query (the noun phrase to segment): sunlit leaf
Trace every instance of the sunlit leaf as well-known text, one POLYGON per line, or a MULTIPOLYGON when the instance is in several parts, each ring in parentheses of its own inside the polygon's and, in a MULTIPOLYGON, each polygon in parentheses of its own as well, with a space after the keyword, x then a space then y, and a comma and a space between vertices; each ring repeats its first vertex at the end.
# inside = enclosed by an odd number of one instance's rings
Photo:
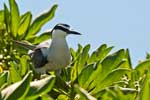
POLYGON ((74 49, 72 48, 70 48, 71 55, 73 60, 75 60, 76 56, 76 53, 74 49))
POLYGON ((21 66, 21 71, 20 69, 21 73, 21 76, 25 75, 25 74, 27 71, 29 67, 29 63, 30 57, 27 55, 23 55, 20 60, 21 66))
POLYGON ((97 50, 93 52, 91 56, 88 60, 88 63, 92 63, 103 60, 112 49, 114 47, 109 47, 108 49, 106 44, 104 44, 100 46, 97 50))
POLYGON ((43 95, 49 92, 50 92, 50 91, 52 88, 55 82, 55 77, 53 76, 49 76, 49 77, 36 81, 30 83, 30 89, 28 93, 26 98, 31 99, 29 100, 33 99, 34 100, 38 97, 40 96, 38 95, 43 95))
POLYGON ((120 68, 116 69, 110 72, 104 80, 100 81, 97 80, 95 84, 100 84, 98 85, 93 89, 95 90, 92 90, 92 94, 94 94, 100 91, 108 86, 114 85, 113 84, 113 83, 118 81, 122 79, 121 78, 124 74, 129 72, 131 70, 123 68, 120 68))
POLYGON ((76 58, 74 63, 73 68, 71 71, 71 79, 72 81, 76 79, 78 75, 81 71, 82 67, 83 68, 87 61, 89 57, 88 53, 90 48, 90 45, 89 44, 84 47, 84 49, 79 43, 77 53, 76 54, 77 58, 76 58))
POLYGON ((103 73, 105 74, 109 72, 118 67, 119 67, 119 65, 125 57, 125 51, 122 49, 108 56, 103 60, 102 65, 103 69, 103 73))
POLYGON ((43 33, 39 36, 36 38, 35 39, 33 43, 34 44, 38 44, 51 38, 51 33, 50 32, 46 32, 44 33, 43 33))
POLYGON ((150 60, 145 60, 147 61, 144 61, 139 64, 135 67, 135 69, 138 73, 139 76, 143 76, 146 71, 149 70, 150 70, 150 60))
POLYGON ((86 87, 85 84, 89 78, 92 73, 93 73, 94 69, 94 65, 92 64, 90 65, 86 66, 88 67, 83 68, 83 69, 79 75, 78 78, 79 85, 82 87, 86 87))
POLYGON ((82 52, 80 56, 78 62, 78 66, 77 64, 78 68, 78 72, 80 73, 81 70, 84 66, 87 61, 89 56, 88 53, 90 49, 90 44, 89 44, 84 47, 82 52))
POLYGON ((42 26, 54 17, 55 12, 58 5, 56 4, 54 4, 50 10, 45 13, 44 13, 35 19, 31 25, 29 29, 29 33, 28 31, 26 39, 28 39, 26 40, 30 39, 31 36, 37 34, 40 30, 42 26))
POLYGON ((1 95, 2 95, 2 99, 4 100, 8 99, 6 100, 13 100, 11 99, 16 100, 23 98, 22 99, 26 96, 26 95, 29 89, 29 84, 30 86, 29 82, 30 82, 32 77, 31 76, 31 72, 29 72, 24 78, 23 80, 14 84, 13 84, 2 90, 1 95))
POLYGON ((10 13, 5 3, 4 4, 4 9, 5 21, 7 31, 10 32, 10 13))
POLYGON ((17 67, 15 63, 16 62, 10 62, 10 70, 9 68, 10 72, 10 79, 8 79, 12 82, 17 82, 21 80, 21 76, 19 72, 16 67, 17 67))
POLYGON ((1 87, 7 83, 8 79, 8 72, 4 72, 0 74, 0 87, 1 87))
POLYGON ((69 97, 65 95, 59 95, 57 99, 58 100, 69 100, 69 97))
POLYGON ((131 70, 132 68, 131 57, 130 56, 129 49, 127 49, 126 52, 126 57, 128 61, 128 66, 131 70))
POLYGON ((4 10, 0 10, 0 22, 3 23, 4 21, 4 10))
POLYGON ((74 86, 76 91, 80 96, 75 98, 77 100, 98 100, 96 98, 91 95, 89 94, 91 93, 87 93, 89 92, 80 87, 76 85, 74 86))
POLYGON ((11 28, 12 36, 16 37, 17 35, 19 25, 20 21, 19 10, 16 2, 14 1, 16 0, 9 0, 10 7, 11 21, 11 28))
POLYGON ((102 67, 101 63, 97 62, 98 63, 94 66, 92 67, 95 67, 93 72, 91 73, 90 74, 89 78, 88 79, 83 86, 85 89, 90 90, 94 88, 97 84, 90 84, 95 80, 96 80, 102 71, 102 67))
POLYGON ((141 90, 137 98, 137 100, 149 100, 150 98, 150 74, 148 72, 145 78, 141 87, 141 90))
POLYGON ((32 16, 30 12, 27 12, 21 19, 21 20, 18 31, 18 35, 21 36, 23 35, 24 36, 30 24, 32 16))

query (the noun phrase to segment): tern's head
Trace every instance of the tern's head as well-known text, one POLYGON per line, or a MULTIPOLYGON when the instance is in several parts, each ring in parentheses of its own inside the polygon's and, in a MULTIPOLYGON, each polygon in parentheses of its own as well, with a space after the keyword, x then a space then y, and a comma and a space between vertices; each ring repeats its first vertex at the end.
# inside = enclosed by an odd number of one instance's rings
POLYGON ((52 36, 53 38, 56 37, 65 37, 70 34, 81 35, 80 33, 73 30, 71 30, 70 26, 66 24, 58 23, 60 24, 58 24, 53 28, 52 32, 52 36))

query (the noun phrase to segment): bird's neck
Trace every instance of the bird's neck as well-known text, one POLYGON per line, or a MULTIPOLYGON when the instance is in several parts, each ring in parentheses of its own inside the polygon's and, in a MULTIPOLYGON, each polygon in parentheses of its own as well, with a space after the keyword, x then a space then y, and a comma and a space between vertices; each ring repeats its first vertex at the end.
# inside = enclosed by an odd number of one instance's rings
POLYGON ((50 48, 52 48, 56 49, 57 47, 57 51, 58 50, 68 47, 66 40, 66 38, 64 37, 54 37, 56 38, 52 38, 52 42, 50 48))

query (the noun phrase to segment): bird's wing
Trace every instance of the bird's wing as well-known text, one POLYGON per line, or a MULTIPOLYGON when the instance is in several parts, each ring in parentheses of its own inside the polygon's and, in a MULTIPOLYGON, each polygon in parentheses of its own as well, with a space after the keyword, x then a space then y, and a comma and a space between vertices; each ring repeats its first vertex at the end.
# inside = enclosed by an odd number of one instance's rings
MULTIPOLYGON (((47 56, 44 55, 41 49, 41 48, 38 48, 39 49, 35 49, 30 55, 31 55, 31 59, 33 64, 35 68, 39 68, 45 65, 48 61, 47 60, 47 56)), ((47 48, 42 48, 43 49, 47 50, 47 48)))
POLYGON ((43 42, 36 46, 32 45, 30 45, 24 42, 16 41, 14 39, 14 43, 21 46, 26 48, 29 49, 28 53, 31 57, 32 63, 34 64, 35 68, 39 68, 43 66, 48 62, 47 59, 47 52, 49 47, 51 43, 51 40, 48 40, 43 42))
POLYGON ((48 49, 51 43, 51 40, 46 40, 48 41, 45 41, 36 46, 37 47, 33 50, 28 52, 30 55, 33 63, 35 67, 35 68, 39 68, 43 66, 48 62, 47 57, 47 55, 48 49))
POLYGON ((18 45, 30 50, 34 50, 36 47, 37 46, 29 44, 26 42, 22 42, 14 40, 13 39, 14 44, 18 45))
POLYGON ((51 40, 47 40, 43 42, 36 46, 36 48, 41 48, 45 47, 48 48, 50 46, 51 42, 51 40))

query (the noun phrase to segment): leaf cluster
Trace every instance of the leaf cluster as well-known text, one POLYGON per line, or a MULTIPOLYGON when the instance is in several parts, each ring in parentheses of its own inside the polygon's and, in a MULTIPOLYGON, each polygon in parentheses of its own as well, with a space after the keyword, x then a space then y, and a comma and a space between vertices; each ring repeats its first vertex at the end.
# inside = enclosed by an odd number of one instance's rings
POLYGON ((47 100, 51 100, 55 99, 60 100, 119 100, 150 100, 150 63, 149 54, 147 54, 146 60, 139 62, 135 68, 132 67, 129 51, 128 49, 121 49, 115 52, 110 52, 114 47, 109 47, 105 44, 101 45, 94 51, 90 55, 90 43, 85 46, 78 44, 78 49, 76 50, 69 48, 72 56, 72 60, 69 66, 68 66, 61 71, 60 75, 56 75, 52 72, 48 72, 51 74, 44 77, 37 80, 34 79, 39 76, 35 73, 26 49, 18 46, 14 45, 13 40, 25 41, 29 43, 36 44, 41 42, 50 38, 49 32, 45 32, 41 35, 36 35, 40 30, 44 24, 52 19, 58 5, 54 4, 51 9, 44 13, 39 16, 32 21, 32 16, 31 12, 27 12, 21 15, 20 15, 18 6, 15 0, 9 0, 9 10, 6 4, 4 4, 4 9, 0 11, 0 99, 5 100, 34 100, 38 99, 47 100))

